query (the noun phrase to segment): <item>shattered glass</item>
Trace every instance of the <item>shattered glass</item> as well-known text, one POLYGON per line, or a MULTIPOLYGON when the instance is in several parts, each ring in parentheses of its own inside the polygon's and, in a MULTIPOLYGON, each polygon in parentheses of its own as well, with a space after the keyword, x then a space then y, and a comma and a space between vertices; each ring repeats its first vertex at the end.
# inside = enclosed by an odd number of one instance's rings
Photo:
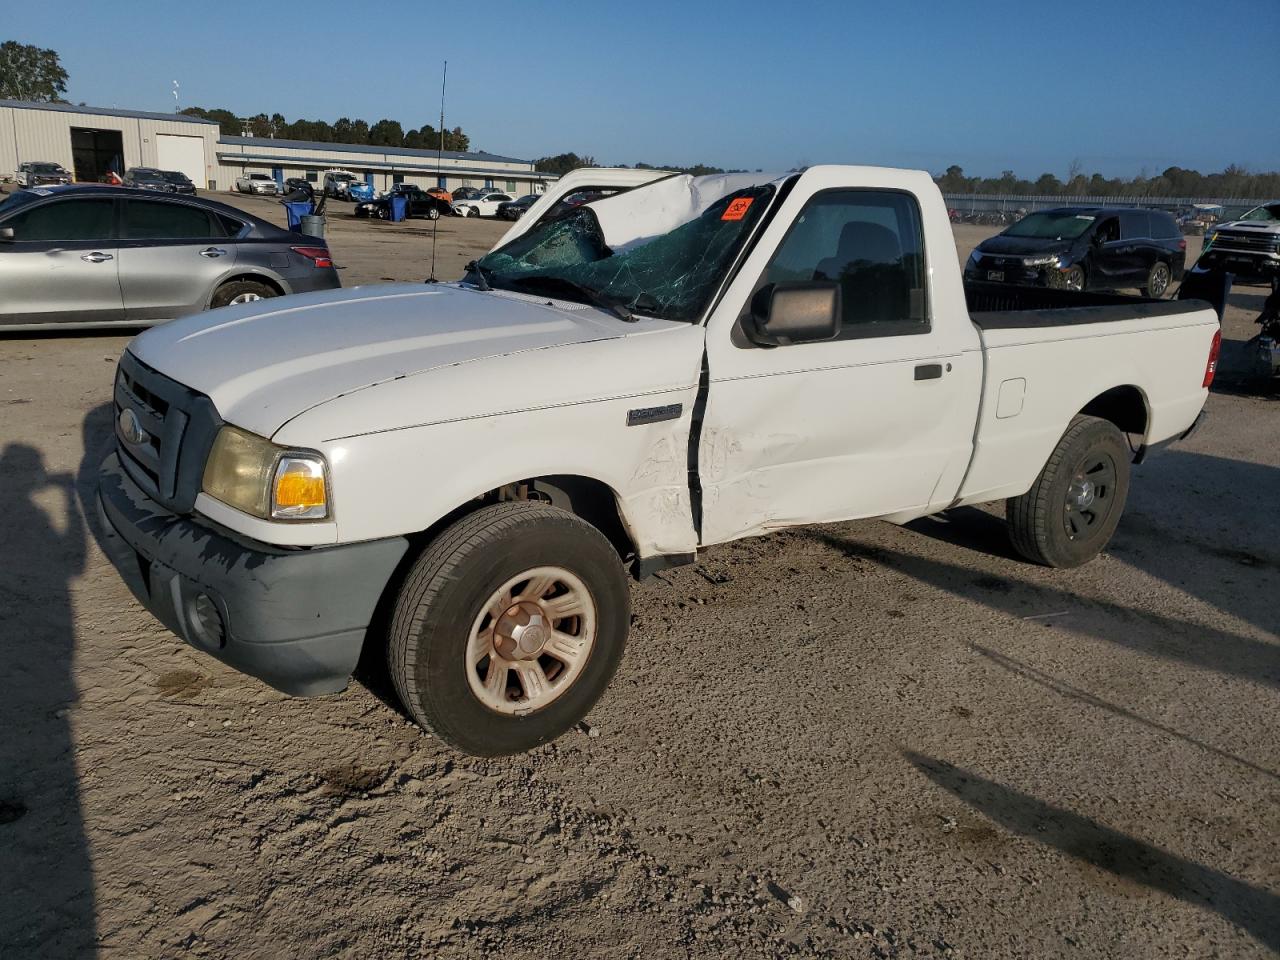
POLYGON ((687 322, 698 321, 731 263, 766 208, 775 187, 767 184, 739 189, 716 200, 699 215, 661 235, 635 243, 618 253, 610 248, 595 212, 586 204, 559 220, 545 223, 478 261, 477 268, 494 288, 534 292, 615 305, 648 316, 687 322))

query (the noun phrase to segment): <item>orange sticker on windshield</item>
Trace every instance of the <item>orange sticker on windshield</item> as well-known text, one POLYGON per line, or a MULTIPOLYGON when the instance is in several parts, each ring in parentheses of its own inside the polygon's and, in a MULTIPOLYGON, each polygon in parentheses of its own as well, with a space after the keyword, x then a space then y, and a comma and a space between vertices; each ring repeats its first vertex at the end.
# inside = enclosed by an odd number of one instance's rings
POLYGON ((735 199, 730 203, 721 217, 722 221, 737 221, 743 219, 753 202, 753 197, 740 197, 735 199))

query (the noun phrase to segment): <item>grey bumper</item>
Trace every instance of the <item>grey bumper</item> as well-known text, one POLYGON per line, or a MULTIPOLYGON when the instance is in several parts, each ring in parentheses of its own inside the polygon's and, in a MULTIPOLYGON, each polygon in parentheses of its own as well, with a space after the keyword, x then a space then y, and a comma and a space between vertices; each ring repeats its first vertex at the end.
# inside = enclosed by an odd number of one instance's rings
POLYGON ((258 543, 169 512, 151 500, 124 471, 114 452, 101 465, 98 503, 109 556, 134 594, 160 622, 192 645, 286 693, 297 696, 314 696, 344 689, 356 664, 376 605, 409 544, 403 537, 333 547, 289 550, 258 543), (211 639, 199 627, 194 604, 202 595, 211 599, 222 619, 222 637, 211 639))

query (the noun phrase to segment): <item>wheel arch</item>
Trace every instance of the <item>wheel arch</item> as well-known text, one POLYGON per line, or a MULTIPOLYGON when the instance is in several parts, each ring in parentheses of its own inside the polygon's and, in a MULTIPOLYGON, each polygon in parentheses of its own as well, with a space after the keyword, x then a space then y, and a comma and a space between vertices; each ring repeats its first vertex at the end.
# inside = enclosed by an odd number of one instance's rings
POLYGON ((1125 384, 1110 388, 1094 397, 1078 411, 1079 415, 1093 416, 1110 422, 1124 433, 1139 436, 1145 444, 1150 421, 1150 407, 1148 399, 1142 389, 1132 384, 1125 384))
POLYGON ((212 288, 206 301, 205 308, 208 309, 218 290, 229 283, 244 281, 253 282, 259 282, 274 289, 278 296, 285 296, 289 292, 279 278, 266 273, 261 273, 253 271, 238 270, 220 279, 212 288))

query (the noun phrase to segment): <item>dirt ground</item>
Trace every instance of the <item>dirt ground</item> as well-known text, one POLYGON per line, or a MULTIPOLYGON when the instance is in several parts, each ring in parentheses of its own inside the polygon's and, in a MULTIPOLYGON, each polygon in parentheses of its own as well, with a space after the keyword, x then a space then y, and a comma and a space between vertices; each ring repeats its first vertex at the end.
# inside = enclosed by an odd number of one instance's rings
MULTIPOLYGON (((1224 375, 1209 400, 1210 425, 1186 444, 1137 468, 1128 512, 1108 553, 1078 571, 1048 571, 1013 558, 997 510, 965 509, 903 527, 861 522, 783 533, 709 550, 697 563, 636 585, 633 635, 618 677, 582 730, 525 757, 479 761, 455 755, 405 721, 374 672, 339 696, 291 700, 183 645, 137 606, 100 551, 92 501, 96 466, 110 443, 109 387, 126 336, 28 336, 0 343, 0 957, 728 957, 1264 957, 1280 949, 1280 408, 1275 395, 1239 379, 1239 357, 1264 291, 1242 287, 1227 318, 1224 375)), ((331 246, 349 284, 425 277, 431 225, 370 223, 332 219, 331 246)), ((439 274, 454 277, 501 232, 494 222, 449 220, 440 223, 439 274)), ((958 227, 960 257, 991 229, 958 227)), ((242 206, 275 216, 272 202, 246 198, 242 206)))

